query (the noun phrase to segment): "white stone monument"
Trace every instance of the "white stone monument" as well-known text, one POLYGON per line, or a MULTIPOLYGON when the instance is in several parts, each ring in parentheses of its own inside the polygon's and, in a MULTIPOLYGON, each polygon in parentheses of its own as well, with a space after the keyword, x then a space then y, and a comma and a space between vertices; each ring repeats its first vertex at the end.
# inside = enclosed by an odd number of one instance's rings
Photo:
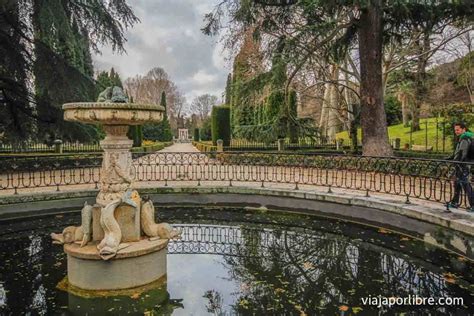
POLYGON ((178 137, 179 142, 189 142, 189 134, 188 129, 179 129, 178 132, 179 139, 178 137))

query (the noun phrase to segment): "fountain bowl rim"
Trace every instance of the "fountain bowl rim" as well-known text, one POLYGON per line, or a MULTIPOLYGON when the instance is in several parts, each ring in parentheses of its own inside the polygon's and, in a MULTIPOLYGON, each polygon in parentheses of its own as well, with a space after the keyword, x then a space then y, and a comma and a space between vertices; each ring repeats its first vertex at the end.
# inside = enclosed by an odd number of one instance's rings
POLYGON ((109 109, 118 110, 129 110, 136 111, 134 110, 142 111, 140 110, 149 111, 153 111, 164 112, 165 110, 163 106, 154 104, 130 103, 123 103, 101 102, 74 102, 72 103, 66 103, 62 105, 62 110, 72 110, 76 109, 93 110, 109 109))

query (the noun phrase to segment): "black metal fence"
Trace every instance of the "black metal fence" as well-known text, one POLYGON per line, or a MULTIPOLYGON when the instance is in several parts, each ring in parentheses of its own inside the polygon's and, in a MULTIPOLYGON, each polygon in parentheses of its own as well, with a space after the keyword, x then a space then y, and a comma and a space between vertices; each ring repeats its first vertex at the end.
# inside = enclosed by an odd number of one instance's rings
MULTIPOLYGON (((335 188, 363 191, 368 194, 372 192, 401 196, 408 200, 414 198, 443 203, 450 201, 454 193, 453 186, 457 175, 471 167, 473 163, 461 163, 439 160, 400 158, 381 158, 339 155, 316 155, 299 153, 237 152, 225 152, 221 153, 158 153, 135 157, 133 165, 135 173, 135 179, 140 186, 170 186, 181 183, 201 185, 207 182, 214 182, 219 185, 241 185, 249 183, 263 187, 278 184, 290 184, 295 190, 302 186, 325 187, 330 191, 335 188)), ((0 177, 0 194, 15 194, 24 189, 51 188, 62 190, 64 186, 85 185, 98 188, 100 179, 100 159, 92 159, 87 161, 68 163, 57 162, 44 166, 34 166, 28 170, 16 170, 15 166, 3 167, 0 177)), ((469 206, 463 193, 460 202, 463 207, 469 206)), ((474 185, 473 180, 468 178, 469 185, 474 185)))
MULTIPOLYGON (((350 143, 339 142, 339 144, 335 141, 330 141, 320 138, 315 139, 307 138, 301 138, 295 141, 291 141, 290 139, 283 139, 280 145, 282 150, 306 150, 327 149, 331 149, 333 150, 345 147, 350 148, 350 143)), ((250 150, 254 151, 267 150, 278 150, 279 145, 278 141, 272 142, 262 142, 252 141, 241 139, 233 139, 229 146, 224 146, 224 151, 246 151, 250 150)))
POLYGON ((53 144, 38 143, 32 142, 26 142, 28 143, 14 144, 0 143, 0 153, 50 153, 69 152, 73 153, 86 152, 101 152, 102 150, 98 142, 96 143, 85 144, 79 143, 69 143, 69 142, 53 144))

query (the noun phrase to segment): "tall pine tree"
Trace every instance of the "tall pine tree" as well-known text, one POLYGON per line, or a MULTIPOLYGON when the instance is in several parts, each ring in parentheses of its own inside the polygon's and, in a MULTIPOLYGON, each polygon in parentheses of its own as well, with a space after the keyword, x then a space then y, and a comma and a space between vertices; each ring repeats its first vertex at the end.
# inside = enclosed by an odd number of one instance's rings
POLYGON ((414 21, 419 24, 425 22, 445 24, 450 23, 455 24, 473 20, 474 8, 470 1, 433 1, 371 0, 361 1, 357 0, 347 1, 321 0, 306 1, 294 0, 243 0, 239 1, 225 0, 218 5, 218 9, 206 16, 208 23, 202 30, 208 34, 214 34, 222 28, 221 17, 225 16, 222 9, 227 8, 231 17, 229 20, 239 26, 243 26, 243 30, 236 27, 240 35, 249 29, 258 27, 254 33, 270 35, 267 40, 277 42, 279 38, 271 38, 271 34, 280 29, 282 25, 291 24, 293 37, 288 41, 293 45, 293 62, 295 62, 288 84, 305 63, 316 51, 341 57, 347 54, 347 50, 357 39, 360 68, 360 117, 363 140, 363 154, 370 156, 388 156, 393 153, 388 141, 388 134, 383 100, 382 53, 383 43, 391 36, 405 36, 406 30, 414 27, 410 24, 414 21), (437 11, 441 14, 432 14, 437 11))
POLYGON ((98 51, 98 45, 110 43, 114 50, 123 50, 124 39, 124 30, 138 21, 125 0, 117 1, 96 0, 92 1, 31 0, 31 9, 18 1, 7 0, 0 3, 0 88, 4 97, 0 105, 4 110, 0 122, 0 135, 4 130, 3 137, 17 141, 55 139, 88 141, 98 137, 97 128, 80 124, 64 122, 61 107, 62 103, 78 101, 92 101, 97 98, 92 66, 91 49, 98 51))

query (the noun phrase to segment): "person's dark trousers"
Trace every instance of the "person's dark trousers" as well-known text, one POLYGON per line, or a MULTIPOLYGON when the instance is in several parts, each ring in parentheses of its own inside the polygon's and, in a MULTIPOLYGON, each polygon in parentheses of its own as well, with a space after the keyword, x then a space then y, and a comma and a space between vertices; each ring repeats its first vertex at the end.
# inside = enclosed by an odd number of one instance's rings
POLYGON ((470 182, 470 169, 465 166, 456 166, 456 179, 454 183, 454 195, 451 202, 455 204, 459 204, 462 190, 466 193, 466 197, 469 202, 469 205, 472 209, 474 206, 474 192, 472 186, 470 182))

